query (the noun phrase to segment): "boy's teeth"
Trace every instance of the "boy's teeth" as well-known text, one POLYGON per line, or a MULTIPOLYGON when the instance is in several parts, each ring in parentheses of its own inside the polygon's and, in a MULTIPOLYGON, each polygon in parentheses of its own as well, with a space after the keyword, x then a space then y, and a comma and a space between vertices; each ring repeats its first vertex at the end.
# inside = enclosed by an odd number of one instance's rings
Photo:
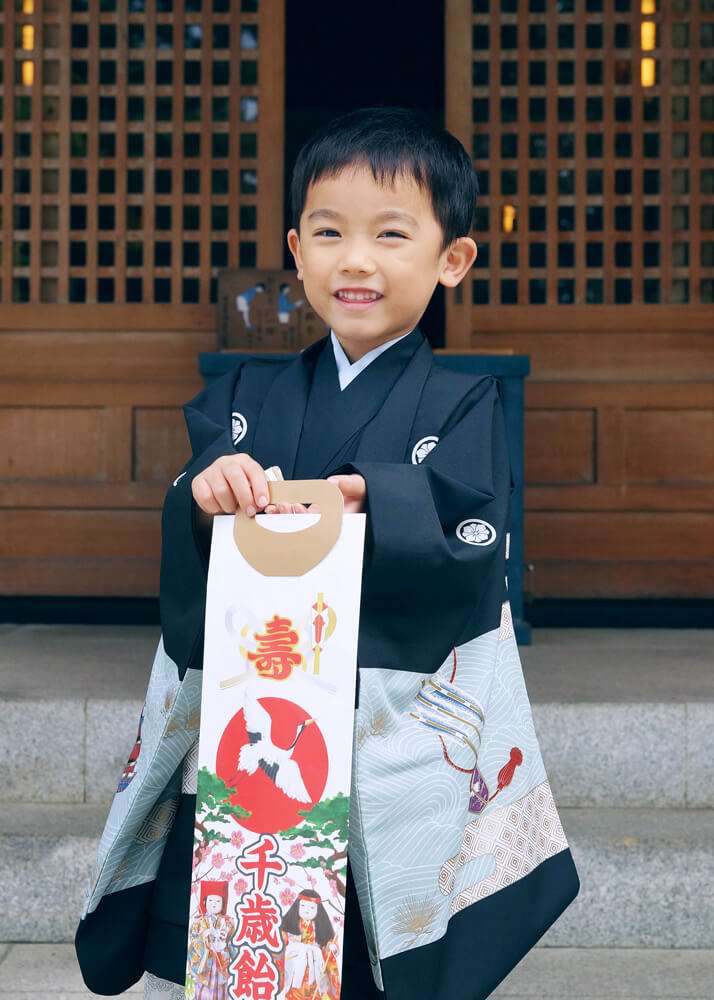
POLYGON ((361 293, 339 292, 338 296, 345 299, 357 301, 362 301, 376 299, 378 296, 374 293, 361 293))

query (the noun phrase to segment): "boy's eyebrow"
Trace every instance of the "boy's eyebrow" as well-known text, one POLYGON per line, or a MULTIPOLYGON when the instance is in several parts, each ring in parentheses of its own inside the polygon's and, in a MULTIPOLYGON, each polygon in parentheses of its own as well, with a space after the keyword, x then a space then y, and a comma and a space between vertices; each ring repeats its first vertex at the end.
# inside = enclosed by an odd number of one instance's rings
MULTIPOLYGON (((407 222, 418 229, 418 222, 413 216, 406 212, 394 209, 387 209, 379 212, 374 216, 375 220, 381 220, 394 219, 407 222)), ((341 214, 331 209, 324 208, 313 211, 307 217, 308 222, 317 218, 342 219, 341 214)))

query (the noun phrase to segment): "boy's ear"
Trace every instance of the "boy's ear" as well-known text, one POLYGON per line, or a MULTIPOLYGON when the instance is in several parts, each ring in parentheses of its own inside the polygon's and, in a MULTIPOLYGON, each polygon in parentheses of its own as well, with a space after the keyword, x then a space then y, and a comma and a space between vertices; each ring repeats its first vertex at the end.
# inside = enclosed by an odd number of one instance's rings
POLYGON ((477 254, 477 247, 475 242, 472 238, 464 236, 455 240, 447 251, 446 260, 439 278, 439 282, 448 287, 454 287, 458 285, 475 261, 477 254))
POLYGON ((302 269, 302 265, 300 248, 299 233, 295 228, 291 228, 288 232, 286 237, 288 246, 295 260, 298 271, 302 269))

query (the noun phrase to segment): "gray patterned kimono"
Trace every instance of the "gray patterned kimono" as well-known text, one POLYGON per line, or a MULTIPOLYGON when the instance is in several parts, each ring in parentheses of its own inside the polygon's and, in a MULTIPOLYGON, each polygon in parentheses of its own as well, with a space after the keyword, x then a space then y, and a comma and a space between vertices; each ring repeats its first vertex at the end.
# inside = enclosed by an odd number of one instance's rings
POLYGON ((156 652, 143 716, 140 753, 122 780, 109 815, 75 943, 86 983, 96 993, 115 996, 146 972, 179 985, 184 981, 195 796, 181 789, 183 763, 198 734, 207 558, 198 533, 190 480, 219 456, 246 450, 265 468, 278 464, 286 479, 322 478, 335 473, 359 473, 367 483, 367 531, 358 640, 358 694, 350 816, 349 869, 354 876, 368 978, 359 995, 399 1000, 483 1000, 576 897, 580 882, 556 809, 540 754, 511 620, 506 581, 506 550, 512 481, 498 379, 454 373, 438 364, 418 328, 381 354, 341 392, 328 337, 289 362, 251 360, 206 388, 183 407, 193 455, 168 489, 164 505, 161 581, 162 637, 156 652))

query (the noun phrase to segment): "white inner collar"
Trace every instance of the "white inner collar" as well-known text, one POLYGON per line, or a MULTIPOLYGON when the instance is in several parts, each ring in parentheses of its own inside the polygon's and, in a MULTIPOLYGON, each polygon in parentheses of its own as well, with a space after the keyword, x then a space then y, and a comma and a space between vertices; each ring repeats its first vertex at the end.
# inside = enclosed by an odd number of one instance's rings
POLYGON ((390 340, 382 344, 368 352, 355 362, 350 361, 332 328, 330 332, 340 385, 342 390, 378 356, 394 344, 410 334, 413 330, 390 340))

